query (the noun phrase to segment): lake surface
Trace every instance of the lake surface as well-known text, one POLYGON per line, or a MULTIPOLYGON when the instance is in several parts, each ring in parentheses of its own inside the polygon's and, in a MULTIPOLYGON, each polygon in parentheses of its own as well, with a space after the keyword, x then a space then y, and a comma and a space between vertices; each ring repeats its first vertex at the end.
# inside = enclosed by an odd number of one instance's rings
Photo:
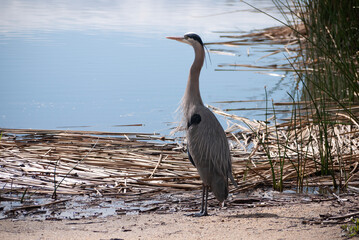
MULTIPOLYGON (((189 68, 192 63, 194 53, 190 46, 166 39, 165 36, 180 36, 189 31, 198 33, 204 42, 223 41, 219 32, 232 31, 245 32, 279 25, 276 21, 261 13, 256 12, 241 1, 219 0, 193 1, 149 0, 138 1, 126 0, 117 1, 23 0, 1 0, 0 17, 0 127, 9 128, 58 129, 141 132, 159 132, 167 135, 175 125, 176 117, 175 111, 184 92, 187 80, 189 68), (125 126, 132 124, 142 124, 142 126, 125 126)), ((263 102, 226 104, 217 101, 260 100, 265 99, 264 86, 267 86, 269 97, 277 101, 288 100, 287 91, 292 91, 293 84, 287 73, 277 71, 275 75, 266 75, 253 71, 216 71, 218 64, 233 63, 264 65, 286 61, 284 56, 280 55, 258 60, 261 56, 266 55, 265 49, 272 46, 242 46, 235 49, 234 55, 219 55, 212 52, 201 73, 201 94, 205 103, 222 108, 242 108, 263 107, 263 102)), ((253 0, 248 2, 280 18, 270 0, 257 1, 253 0)), ((232 113, 252 119, 265 119, 257 111, 236 111, 232 113)), ((212 44, 208 49, 217 49, 212 44)), ((221 119, 225 128, 225 121, 221 119)))

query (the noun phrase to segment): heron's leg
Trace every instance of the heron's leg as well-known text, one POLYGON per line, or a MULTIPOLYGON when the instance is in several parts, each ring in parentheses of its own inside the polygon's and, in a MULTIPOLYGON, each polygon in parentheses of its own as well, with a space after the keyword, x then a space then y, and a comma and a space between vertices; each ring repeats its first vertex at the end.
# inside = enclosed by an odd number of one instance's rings
POLYGON ((202 194, 201 209, 200 214, 203 214, 205 205, 205 194, 206 188, 204 184, 202 186, 202 194))
POLYGON ((209 187, 204 185, 203 184, 202 191, 202 196, 201 207, 201 211, 199 213, 189 214, 188 215, 188 216, 199 217, 206 216, 208 215, 207 210, 207 205, 208 195, 209 187))
POLYGON ((208 216, 207 209, 207 205, 208 195, 209 187, 204 185, 202 185, 202 196, 201 211, 196 213, 185 214, 185 215, 195 217, 199 217, 208 216))
POLYGON ((197 217, 207 216, 208 215, 207 210, 207 205, 208 195, 209 187, 204 185, 203 186, 202 190, 202 194, 201 211, 198 213, 196 213, 192 216, 197 217))
MULTIPOLYGON (((204 192, 203 195, 206 195, 202 197, 205 198, 204 203, 204 209, 202 205, 202 211, 201 209, 202 216, 207 216, 208 214, 207 209, 207 205, 208 197, 209 187, 207 186, 205 186, 204 189, 205 194, 204 192)), ((203 200, 202 201, 203 203, 203 200)))

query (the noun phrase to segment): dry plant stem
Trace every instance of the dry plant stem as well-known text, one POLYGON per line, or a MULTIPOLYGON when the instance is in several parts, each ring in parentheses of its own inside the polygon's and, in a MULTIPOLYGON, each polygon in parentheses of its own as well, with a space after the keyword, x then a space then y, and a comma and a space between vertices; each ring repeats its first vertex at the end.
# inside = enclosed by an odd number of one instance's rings
POLYGON ((56 162, 54 170, 54 182, 55 186, 54 187, 54 191, 52 197, 52 198, 56 199, 57 197, 56 191, 57 189, 61 184, 67 177, 71 172, 72 171, 82 162, 95 147, 98 142, 99 138, 98 138, 94 145, 92 147, 86 155, 74 165, 74 167, 70 169, 67 173, 57 185, 56 184, 55 178, 56 174, 56 167, 59 161, 56 162))

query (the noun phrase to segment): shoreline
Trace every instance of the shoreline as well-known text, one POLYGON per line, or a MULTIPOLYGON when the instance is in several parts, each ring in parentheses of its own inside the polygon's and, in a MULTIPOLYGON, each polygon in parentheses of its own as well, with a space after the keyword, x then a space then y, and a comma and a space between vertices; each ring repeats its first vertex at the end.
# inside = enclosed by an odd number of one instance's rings
POLYGON ((249 239, 334 239, 342 239, 343 234, 339 224, 314 224, 313 220, 322 215, 340 212, 335 201, 323 201, 321 202, 299 203, 284 203, 280 205, 240 209, 211 209, 210 216, 198 218, 187 216, 182 212, 163 214, 154 213, 134 215, 121 215, 102 218, 93 218, 77 220, 44 221, 34 220, 1 220, 0 229, 0 235, 5 239, 112 239, 249 239))

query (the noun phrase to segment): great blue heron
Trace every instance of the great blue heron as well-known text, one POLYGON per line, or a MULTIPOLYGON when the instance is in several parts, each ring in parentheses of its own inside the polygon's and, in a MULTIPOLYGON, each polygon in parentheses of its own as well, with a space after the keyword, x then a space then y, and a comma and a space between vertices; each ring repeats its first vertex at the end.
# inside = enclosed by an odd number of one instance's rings
POLYGON ((181 124, 186 130, 188 156, 193 165, 197 168, 202 181, 202 198, 201 211, 194 216, 208 216, 207 209, 208 192, 210 188, 219 202, 223 202, 228 196, 228 177, 236 187, 237 186, 232 174, 231 157, 227 137, 221 125, 215 116, 208 108, 204 106, 200 93, 199 84, 199 79, 200 73, 205 57, 204 45, 200 37, 194 33, 187 33, 182 37, 166 37, 169 39, 176 40, 190 45, 194 48, 195 58, 190 70, 187 86, 180 107, 183 114, 181 124))

